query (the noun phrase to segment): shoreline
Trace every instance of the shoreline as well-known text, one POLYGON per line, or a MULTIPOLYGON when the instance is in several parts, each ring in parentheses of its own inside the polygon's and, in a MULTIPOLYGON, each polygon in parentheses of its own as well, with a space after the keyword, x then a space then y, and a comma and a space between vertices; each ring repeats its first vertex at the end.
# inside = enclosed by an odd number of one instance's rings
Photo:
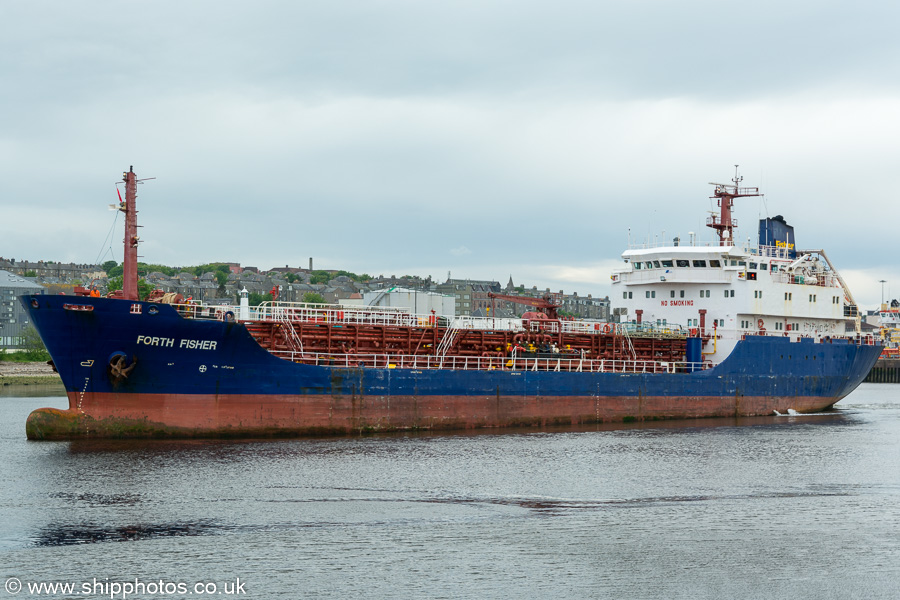
POLYGON ((4 386, 13 385, 41 385, 62 383, 58 374, 54 372, 52 367, 45 362, 25 363, 4 361, 0 361, 0 385, 4 386))
POLYGON ((57 384, 62 385, 61 379, 57 376, 39 376, 15 375, 13 376, 6 376, 0 377, 0 386, 23 385, 40 385, 57 384))

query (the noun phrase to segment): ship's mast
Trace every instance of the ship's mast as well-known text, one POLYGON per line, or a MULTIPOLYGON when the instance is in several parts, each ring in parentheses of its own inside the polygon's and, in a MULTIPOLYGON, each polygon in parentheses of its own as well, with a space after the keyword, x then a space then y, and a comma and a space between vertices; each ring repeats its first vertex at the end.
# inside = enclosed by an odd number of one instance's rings
POLYGON ((711 215, 707 220, 707 226, 714 229, 719 237, 719 246, 735 245, 733 235, 734 229, 737 225, 737 221, 732 218, 733 202, 735 198, 744 197, 761 196, 757 187, 738 187, 744 177, 738 175, 738 165, 735 165, 736 173, 732 180, 733 185, 710 183, 715 186, 714 196, 710 198, 717 198, 720 209, 720 215, 711 215))
POLYGON ((136 176, 131 165, 129 172, 122 174, 126 189, 125 210, 124 264, 123 283, 123 295, 126 300, 138 300, 137 251, 139 240, 137 233, 136 187, 137 183, 136 176))

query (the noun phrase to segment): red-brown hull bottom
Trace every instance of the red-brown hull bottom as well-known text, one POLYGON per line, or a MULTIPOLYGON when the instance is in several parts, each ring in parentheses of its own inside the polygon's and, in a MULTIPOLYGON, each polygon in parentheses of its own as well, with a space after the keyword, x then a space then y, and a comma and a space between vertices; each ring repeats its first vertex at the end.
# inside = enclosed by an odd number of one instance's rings
POLYGON ((572 425, 612 422, 768 415, 793 409, 799 412, 813 412, 829 408, 834 401, 820 397, 557 397, 404 396, 354 397, 323 395, 291 396, 284 395, 182 396, 143 394, 107 394, 70 392, 70 409, 39 409, 29 416, 25 430, 29 439, 66 439, 90 437, 166 437, 179 438, 202 437, 274 437, 412 430, 435 430, 572 425))

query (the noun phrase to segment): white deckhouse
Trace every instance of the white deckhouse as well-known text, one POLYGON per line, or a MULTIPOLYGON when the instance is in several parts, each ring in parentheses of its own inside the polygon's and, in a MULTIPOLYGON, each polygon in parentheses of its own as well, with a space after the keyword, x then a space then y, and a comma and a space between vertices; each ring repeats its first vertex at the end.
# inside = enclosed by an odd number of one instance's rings
POLYGON ((823 250, 799 250, 795 248, 793 228, 780 216, 760 220, 758 244, 740 247, 733 242, 735 223, 730 216, 734 198, 760 195, 757 188, 738 187, 742 178, 735 176, 733 185, 713 184, 721 213, 708 218, 707 225, 718 232, 718 246, 679 245, 677 239, 672 246, 632 248, 621 254, 626 266, 612 274, 614 302, 620 302, 627 312, 623 320, 644 326, 685 327, 705 339, 704 355, 715 363, 724 359, 742 336, 754 334, 817 338, 844 334, 846 317, 857 317, 856 304, 850 292, 823 250))

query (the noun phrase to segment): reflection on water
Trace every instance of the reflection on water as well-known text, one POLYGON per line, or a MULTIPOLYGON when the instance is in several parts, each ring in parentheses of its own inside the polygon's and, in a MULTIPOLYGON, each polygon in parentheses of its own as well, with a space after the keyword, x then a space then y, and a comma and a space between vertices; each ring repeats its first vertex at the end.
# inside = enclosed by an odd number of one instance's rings
POLYGON ((103 542, 131 542, 163 537, 184 536, 195 536, 209 533, 217 527, 211 523, 198 522, 200 523, 187 523, 156 525, 139 524, 112 527, 96 526, 85 524, 52 524, 40 530, 35 537, 35 545, 40 546, 62 546, 103 542))
POLYGON ((110 495, 91 493, 87 492, 83 493, 74 494, 70 492, 55 492, 48 495, 52 498, 60 498, 69 501, 77 501, 84 502, 90 505, 134 505, 139 502, 140 496, 133 494, 122 494, 110 495))
POLYGON ((52 397, 56 398, 65 395, 65 389, 62 382, 50 384, 31 384, 27 385, 15 384, 10 384, 0 385, 0 398, 6 397, 25 398, 52 397))
POLYGON ((699 598, 894 597, 900 562, 900 386, 871 384, 823 415, 659 422, 535 430, 422 433, 288 440, 190 440, 31 442, 24 440, 24 418, 38 406, 66 406, 65 398, 8 397, 0 402, 0 562, 8 575, 28 580, 80 580, 94 576, 118 578, 141 575, 174 580, 247 579, 250 598, 487 598, 532 597, 699 598))

